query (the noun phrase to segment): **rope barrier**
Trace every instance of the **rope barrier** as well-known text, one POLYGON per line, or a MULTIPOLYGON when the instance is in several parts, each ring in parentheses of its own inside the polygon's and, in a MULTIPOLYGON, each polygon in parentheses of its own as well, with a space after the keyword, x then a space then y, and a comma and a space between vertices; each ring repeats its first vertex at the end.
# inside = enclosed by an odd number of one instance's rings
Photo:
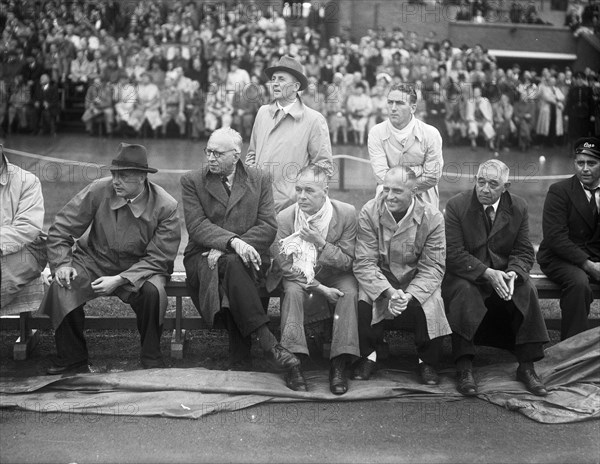
MULTIPOLYGON (((12 149, 4 148, 4 152, 20 156, 42 161, 66 164, 76 164, 80 166, 101 167, 106 166, 98 163, 69 160, 48 156, 41 155, 12 149)), ((559 180, 572 177, 572 173, 567 175, 521 176, 511 176, 510 179, 514 181, 523 181, 534 182, 540 180, 559 180)), ((346 160, 370 165, 370 160, 349 155, 342 154, 333 155, 333 159, 346 160)), ((466 178, 473 178, 473 173, 451 172, 446 172, 445 175, 453 179, 466 178)), ((159 172, 165 174, 177 174, 181 175, 191 171, 182 169, 160 169, 159 172)), ((453 165, 449 165, 444 167, 447 168, 453 165)))

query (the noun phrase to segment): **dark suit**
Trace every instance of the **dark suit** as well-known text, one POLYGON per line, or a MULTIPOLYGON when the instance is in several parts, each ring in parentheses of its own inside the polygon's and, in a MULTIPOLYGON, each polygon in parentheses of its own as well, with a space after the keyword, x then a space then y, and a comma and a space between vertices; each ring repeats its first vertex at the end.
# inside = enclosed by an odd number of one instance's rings
POLYGON ((594 105, 592 89, 587 86, 572 86, 567 95, 564 113, 569 116, 568 129, 569 139, 573 142, 581 137, 587 137, 592 134, 592 129, 593 125, 590 119, 593 114, 594 105))
POLYGON ((185 174, 181 179, 182 195, 186 225, 189 235, 189 241, 184 254, 184 264, 193 302, 208 325, 221 321, 219 316, 215 322, 215 315, 224 316, 224 322, 230 332, 233 345, 241 336, 249 347, 249 334, 269 322, 258 294, 256 280, 260 277, 247 268, 237 254, 228 247, 228 242, 236 236, 255 248, 260 255, 264 267, 270 263, 269 248, 276 236, 277 226, 270 180, 259 169, 245 166, 238 161, 229 197, 218 175, 210 173, 208 167, 185 174), (208 269, 207 257, 201 255, 213 248, 226 252, 219 259, 217 267, 213 270, 208 269), (220 313, 222 296, 228 297, 229 312, 220 313))
POLYGON ((52 135, 55 131, 56 119, 60 111, 60 105, 57 85, 51 82, 46 86, 42 86, 39 82, 34 85, 33 96, 33 102, 37 105, 35 111, 36 118, 35 129, 48 129, 52 135), (39 126, 41 122, 42 127, 39 126))
POLYGON ((561 340, 587 330, 590 307, 593 297, 588 274, 580 268, 587 259, 596 262, 600 261, 600 226, 598 220, 594 223, 593 214, 582 186, 577 177, 569 178, 551 185, 545 201, 543 215, 543 239, 537 257, 542 270, 550 279, 561 285, 562 291, 560 303, 562 315, 561 340))
POLYGON ((484 210, 474 191, 460 193, 450 199, 446 207, 446 241, 447 245, 446 274, 442 286, 442 292, 450 325, 453 331, 453 347, 455 360, 462 356, 474 354, 473 342, 515 350, 516 355, 520 362, 535 361, 543 357, 542 344, 549 340, 540 307, 535 286, 530 282, 529 273, 533 263, 534 253, 529 237, 528 215, 527 204, 523 199, 506 192, 502 194, 492 228, 488 235, 484 210), (487 268, 505 271, 514 271, 517 275, 512 301, 504 302, 482 276, 487 268))

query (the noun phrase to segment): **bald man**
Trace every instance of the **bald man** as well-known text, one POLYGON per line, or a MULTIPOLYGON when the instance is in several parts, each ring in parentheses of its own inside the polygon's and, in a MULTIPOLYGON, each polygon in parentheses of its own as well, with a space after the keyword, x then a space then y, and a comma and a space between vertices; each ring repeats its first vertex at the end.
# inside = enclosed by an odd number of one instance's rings
POLYGON ((548 392, 534 370, 534 362, 543 358, 543 344, 548 342, 548 335, 540 308, 536 288, 528 277, 534 258, 534 250, 529 238, 528 207, 524 199, 509 193, 509 168, 499 160, 488 160, 479 167, 475 188, 452 197, 446 205, 446 240, 447 244, 446 271, 442 289, 448 320, 452 329, 453 356, 458 370, 458 391, 467 397, 479 393, 472 371, 472 360, 475 355, 475 343, 513 350, 519 363, 516 376, 534 395, 545 396, 548 392))

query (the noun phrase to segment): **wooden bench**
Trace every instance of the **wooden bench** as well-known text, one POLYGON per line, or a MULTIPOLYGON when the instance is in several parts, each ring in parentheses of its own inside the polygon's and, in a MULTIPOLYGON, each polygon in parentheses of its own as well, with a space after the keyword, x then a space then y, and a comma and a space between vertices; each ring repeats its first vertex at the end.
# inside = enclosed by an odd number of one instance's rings
MULTIPOLYGON (((182 360, 186 334, 186 330, 193 330, 206 329, 207 326, 201 317, 183 317, 183 298, 190 296, 185 281, 185 272, 175 272, 166 288, 167 296, 175 298, 175 317, 165 317, 163 328, 172 331, 171 340, 171 357, 182 360)), ((27 351, 23 349, 23 345, 27 346, 36 329, 51 329, 50 319, 46 317, 34 315, 30 312, 24 312, 17 316, 4 316, 0 318, 1 330, 20 330, 20 336, 14 346, 13 352, 15 359, 26 359, 27 351)), ((137 330, 136 318, 131 316, 121 317, 87 316, 86 321, 86 329, 101 330, 113 330, 122 329, 137 330)), ((536 286, 540 299, 559 299, 561 292, 559 287, 542 274, 532 274, 532 279, 536 286)), ((550 318, 545 320, 548 330, 560 330, 561 319, 550 318)), ((600 299, 600 285, 592 285, 594 298, 600 299)), ((590 327, 600 326, 600 319, 590 319, 590 327)), ((277 291, 267 296, 274 297, 281 296, 277 291)), ((272 323, 279 324, 279 318, 273 318, 272 323)))

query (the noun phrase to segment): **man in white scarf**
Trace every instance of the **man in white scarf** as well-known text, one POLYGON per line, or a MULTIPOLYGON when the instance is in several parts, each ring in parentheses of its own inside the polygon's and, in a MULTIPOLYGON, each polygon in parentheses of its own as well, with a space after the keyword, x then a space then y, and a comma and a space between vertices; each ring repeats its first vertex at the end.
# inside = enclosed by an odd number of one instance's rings
MULTIPOLYGON (((304 317, 305 305, 314 293, 322 294, 334 309, 331 351, 330 388, 333 394, 342 395, 348 390, 348 383, 345 368, 359 353, 357 318, 357 305, 358 285, 352 273, 357 222, 355 208, 351 205, 328 198, 328 175, 324 169, 316 165, 309 165, 300 171, 296 181, 295 189, 297 202, 278 214, 278 234, 276 242, 280 251, 275 254, 277 262, 274 268, 280 268, 282 272, 284 295, 281 307, 281 344, 294 354, 309 355, 304 329, 304 317)), ((286 378, 288 387, 297 391, 307 391, 307 385, 300 366, 291 369, 286 378)))

